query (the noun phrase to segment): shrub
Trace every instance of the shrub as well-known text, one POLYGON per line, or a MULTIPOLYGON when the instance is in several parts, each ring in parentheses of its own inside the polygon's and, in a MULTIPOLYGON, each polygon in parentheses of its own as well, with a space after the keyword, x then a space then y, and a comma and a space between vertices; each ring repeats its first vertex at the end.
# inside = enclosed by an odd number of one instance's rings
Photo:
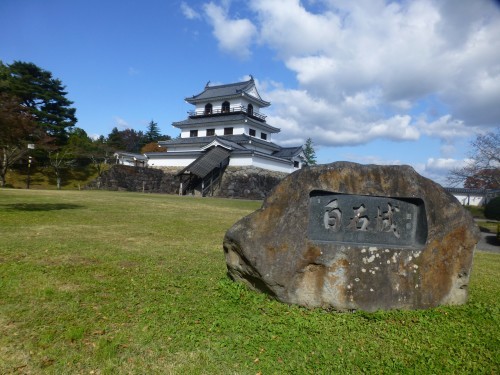
POLYGON ((500 220, 500 196, 491 200, 485 207, 484 214, 487 219, 496 220, 500 220))

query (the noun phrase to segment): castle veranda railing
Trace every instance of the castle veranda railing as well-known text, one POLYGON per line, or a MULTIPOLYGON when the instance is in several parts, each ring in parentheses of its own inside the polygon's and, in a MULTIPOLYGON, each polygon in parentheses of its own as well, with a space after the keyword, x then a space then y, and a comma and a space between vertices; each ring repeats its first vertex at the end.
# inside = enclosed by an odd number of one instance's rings
POLYGON ((234 114, 238 114, 243 113, 249 116, 261 121, 265 121, 266 116, 255 111, 248 111, 248 108, 243 106, 238 106, 236 107, 232 107, 228 109, 217 108, 210 111, 204 110, 203 109, 190 111, 188 113, 189 117, 193 118, 194 117, 204 117, 220 115, 234 114))

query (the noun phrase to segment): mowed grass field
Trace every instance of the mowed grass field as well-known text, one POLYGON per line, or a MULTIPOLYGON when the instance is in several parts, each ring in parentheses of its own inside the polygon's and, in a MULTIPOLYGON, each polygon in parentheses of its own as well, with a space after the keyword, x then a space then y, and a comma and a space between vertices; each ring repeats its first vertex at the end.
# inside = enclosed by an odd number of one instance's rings
POLYGON ((260 202, 117 192, 85 191, 35 191, 0 189, 0 374, 326 374, 396 373, 433 374, 498 374, 500 370, 500 255, 476 251, 468 305, 454 307, 444 307, 423 311, 409 311, 340 313, 311 310, 279 303, 227 280, 222 245, 224 232, 239 219, 260 207, 260 202))

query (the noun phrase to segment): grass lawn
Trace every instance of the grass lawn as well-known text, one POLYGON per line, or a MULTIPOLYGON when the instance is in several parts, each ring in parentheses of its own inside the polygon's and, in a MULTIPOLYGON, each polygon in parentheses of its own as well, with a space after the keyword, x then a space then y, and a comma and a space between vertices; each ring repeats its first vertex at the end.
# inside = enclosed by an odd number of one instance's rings
POLYGON ((369 373, 498 374, 500 369, 500 255, 476 251, 469 304, 457 307, 444 307, 423 311, 400 311, 369 313, 334 313, 285 305, 248 290, 226 279, 222 242, 225 231, 240 218, 261 206, 260 202, 116 192, 25 190, 0 189, 0 373, 105 374, 306 374, 369 373))

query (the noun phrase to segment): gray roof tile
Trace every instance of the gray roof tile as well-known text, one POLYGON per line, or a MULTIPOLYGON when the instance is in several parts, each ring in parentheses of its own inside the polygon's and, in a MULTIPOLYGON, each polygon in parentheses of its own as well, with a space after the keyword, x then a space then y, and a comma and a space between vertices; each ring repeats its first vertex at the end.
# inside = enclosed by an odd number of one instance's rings
POLYGON ((215 147, 210 150, 202 155, 189 165, 178 173, 178 175, 184 174, 187 170, 192 173, 199 177, 203 178, 209 174, 213 169, 217 167, 225 160, 229 158, 230 152, 220 147, 215 147))
POLYGON ((255 82, 252 77, 249 81, 213 86, 206 85, 205 89, 200 93, 184 99, 190 103, 194 103, 202 101, 206 101, 207 102, 216 98, 223 98, 230 97, 239 96, 244 93, 252 98, 256 101, 260 103, 261 106, 267 106, 271 104, 263 100, 259 97, 254 96, 249 94, 249 91, 255 86, 255 82))

